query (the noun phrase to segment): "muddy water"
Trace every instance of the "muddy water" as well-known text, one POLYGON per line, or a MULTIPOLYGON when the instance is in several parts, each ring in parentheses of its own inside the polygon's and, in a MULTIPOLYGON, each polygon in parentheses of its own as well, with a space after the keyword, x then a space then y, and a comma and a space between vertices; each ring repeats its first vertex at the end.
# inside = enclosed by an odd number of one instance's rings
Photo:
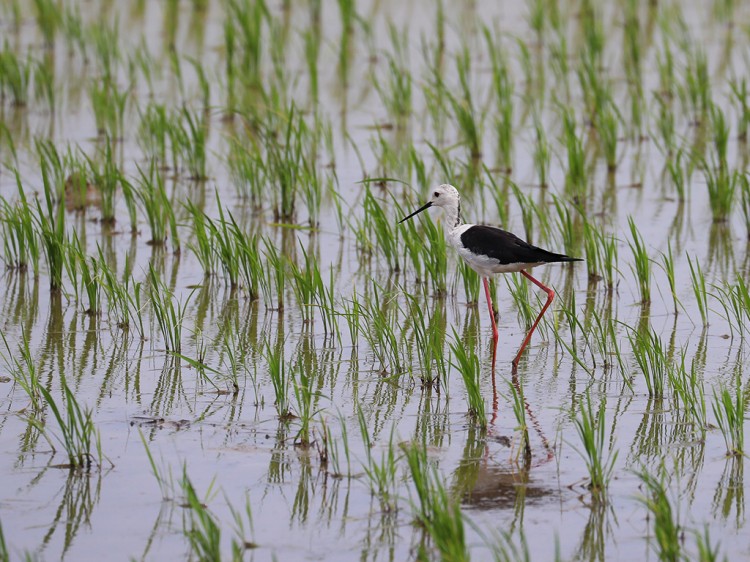
MULTIPOLYGON (((468 307, 461 280, 453 276, 448 297, 429 294, 409 270, 393 275, 378 252, 364 260, 354 231, 362 217, 363 177, 382 175, 378 134, 398 153, 406 135, 427 162, 434 162, 427 142, 438 142, 422 94, 425 72, 419 41, 435 41, 435 17, 432 2, 357 4, 371 31, 355 28, 350 76, 343 87, 337 73, 340 20, 335 3, 323 4, 320 105, 333 130, 336 190, 352 223, 340 228, 332 198, 325 198, 318 230, 277 227, 269 207, 255 214, 237 194, 226 168, 227 138, 238 131, 221 116, 224 12, 219 1, 197 15, 183 4, 175 15, 162 3, 102 4, 83 11, 86 21, 120 19, 122 52, 131 54, 143 38, 161 71, 154 77, 153 94, 142 80, 134 87, 124 135, 116 147, 125 174, 134 175, 145 160, 137 141, 138 110, 152 99, 178 107, 183 102, 167 57, 172 17, 176 50, 201 61, 212 83, 208 153, 209 181, 196 183, 168 175, 167 186, 181 221, 182 254, 148 245, 148 226, 141 215, 141 234, 131 237, 124 218, 112 229, 96 221, 97 209, 67 215, 69 231, 76 230, 93 253, 99 243, 112 266, 122 273, 128 255, 136 280, 144 280, 151 263, 181 302, 187 302, 182 354, 193 359, 206 346, 206 363, 222 372, 223 338, 245 350, 235 395, 219 376, 216 388, 202 379, 190 363, 168 354, 152 313, 145 311, 146 339, 121 331, 110 316, 89 317, 69 292, 50 294, 47 277, 9 272, 0 279, 0 325, 14 350, 26 333, 42 383, 60 398, 62 373, 81 404, 92 407, 105 459, 87 474, 68 470, 52 414, 44 416, 57 451, 27 422, 28 396, 13 382, 0 382, 0 520, 12 560, 27 552, 42 559, 179 559, 188 556, 188 515, 180 482, 184 470, 221 526, 226 557, 237 526, 231 510, 253 512, 243 536, 257 546, 244 554, 249 559, 409 560, 428 539, 414 520, 416 496, 399 444, 424 442, 447 487, 461 500, 472 557, 489 560, 494 537, 506 532, 517 545, 525 535, 531 559, 628 559, 654 555, 653 535, 637 471, 666 469, 672 503, 685 534, 684 547, 695 553, 694 533, 707 526, 721 551, 732 559, 748 555, 743 457, 727 458, 721 432, 710 428, 703 439, 668 400, 651 400, 626 338, 630 327, 650 324, 666 344, 695 358, 708 396, 738 373, 746 390, 748 346, 730 326, 718 301, 710 298, 709 327, 702 329, 685 254, 698 258, 711 285, 749 274, 750 257, 739 209, 725 227, 713 224, 702 174, 693 173, 686 203, 678 203, 663 176, 665 159, 653 140, 622 138, 618 169, 610 175, 600 159, 592 166, 589 210, 618 238, 619 272, 614 292, 587 282, 585 266, 536 270, 583 319, 594 310, 616 317, 625 368, 605 369, 586 348, 588 322, 572 335, 558 307, 534 339, 515 379, 509 365, 525 332, 504 279, 498 283, 500 341, 495 372, 491 368, 491 331, 483 303, 468 307), (319 262, 325 280, 332 268, 341 313, 354 293, 367 300, 377 283, 404 330, 400 340, 409 365, 418 368, 403 292, 418 294, 428 314, 443 313, 449 338, 454 327, 464 346, 476 346, 490 425, 485 434, 469 422, 465 387, 455 366, 439 388, 424 388, 419 372, 389 373, 362 335, 352 342, 342 316, 340 339, 325 337, 319 313, 307 325, 290 286, 283 310, 228 289, 220 278, 208 279, 186 244, 193 234, 189 216, 177 203, 189 197, 214 218, 217 214, 216 192, 242 223, 264 234, 299 262, 303 249, 319 262), (299 421, 279 419, 265 351, 266 343, 283 345, 287 362, 299 357, 315 379, 313 447, 295 446, 299 421), (607 447, 618 454, 606 503, 592 501, 573 419, 587 390, 595 404, 606 399, 607 447), (393 129, 370 76, 387 76, 388 20, 408 29, 408 52, 414 83, 414 115, 407 133, 393 129), (632 215, 655 262, 672 245, 681 310, 675 315, 665 273, 654 265, 652 305, 640 306, 626 222, 632 215), (398 458, 391 510, 374 497, 365 469, 368 456, 356 414, 361 409, 376 462, 392 447, 398 458), (524 463, 509 388, 514 379, 523 382, 532 454, 524 463), (342 476, 320 460, 324 421, 337 445, 342 476), (552 324, 579 350, 586 370, 554 338, 552 324), (144 441, 163 482, 155 478, 144 441)), ((528 11, 514 1, 490 8, 470 2, 446 8, 446 50, 453 54, 464 40, 472 50, 473 84, 479 104, 487 100, 491 72, 476 21, 492 23, 502 30, 517 95, 512 179, 555 220, 551 192, 562 196, 567 163, 553 98, 559 87, 547 67, 543 118, 553 153, 548 191, 535 186, 533 122, 524 117, 524 71, 515 37, 529 44, 532 58, 548 62, 550 44, 540 47, 528 25, 528 11)), ((59 41, 54 53, 60 106, 53 116, 38 107, 5 108, 3 117, 14 139, 26 193, 42 190, 33 136, 50 137, 59 147, 71 142, 91 154, 99 143, 85 83, 97 74, 59 41)), ((747 74, 742 26, 728 27, 698 1, 681 3, 685 22, 705 51, 716 81, 712 95, 734 124, 727 77, 747 74), (729 33, 737 40, 726 56, 729 33)), ((459 177, 446 179, 435 166, 430 181, 456 183, 463 193, 465 219, 499 223, 488 187, 464 183, 465 150, 449 150, 459 177)), ((605 60, 623 108, 629 103, 620 61, 622 9, 603 5, 602 19, 609 34, 605 60)), ((645 122, 654 127, 656 109, 649 93, 658 87, 656 52, 662 33, 656 25, 643 59, 645 122)), ((283 66, 297 81, 291 93, 304 101, 307 81, 301 42, 293 31, 283 66)), ((29 12, 10 42, 15 50, 44 56, 41 36, 29 12)), ((274 19, 296 30, 309 25, 306 8, 284 13, 278 5, 268 5, 274 19)), ((183 63, 185 100, 199 108, 196 74, 183 63)), ((730 140, 731 165, 743 168, 748 147, 730 140)), ((566 6, 571 46, 579 40, 576 6, 566 6)), ((508 229, 524 232, 518 203, 511 197, 508 229)), ((446 109, 443 147, 453 146, 459 136, 446 109)), ((700 134, 686 115, 678 115, 677 129, 686 139, 700 134)), ((4 170, 0 177, 3 196, 13 199, 16 179, 4 170)), ((494 139, 488 119, 484 155, 493 169, 494 139)), ((400 216, 385 191, 376 191, 395 222, 400 216)), ((450 87, 457 86, 455 67, 450 61, 445 70, 450 87)), ((555 227, 545 245, 563 249, 555 227)), ((736 21, 748 23, 748 9, 737 8, 736 21)), ((4 9, 2 27, 11 34, 9 9, 4 9)), ((400 198, 405 188, 390 182, 389 190, 400 198)), ((574 88, 570 103, 580 111, 581 101, 574 88)), ((118 217, 128 216, 121 196, 118 217)))

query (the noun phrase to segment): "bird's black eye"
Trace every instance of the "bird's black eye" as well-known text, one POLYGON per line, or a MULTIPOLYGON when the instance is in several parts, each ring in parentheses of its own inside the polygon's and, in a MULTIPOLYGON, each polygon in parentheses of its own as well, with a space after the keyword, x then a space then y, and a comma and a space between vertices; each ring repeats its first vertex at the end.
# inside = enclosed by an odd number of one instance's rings
POLYGON ((440 196, 440 192, 436 192, 438 191, 434 192, 434 194, 433 194, 435 198, 438 198, 440 196))

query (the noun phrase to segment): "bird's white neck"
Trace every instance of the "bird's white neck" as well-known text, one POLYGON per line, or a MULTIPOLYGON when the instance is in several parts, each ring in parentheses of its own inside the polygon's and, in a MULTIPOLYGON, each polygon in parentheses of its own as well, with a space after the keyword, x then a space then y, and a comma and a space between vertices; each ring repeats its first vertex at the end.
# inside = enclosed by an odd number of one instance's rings
POLYGON ((446 224, 452 230, 460 226, 463 222, 461 218, 460 205, 460 200, 454 205, 447 205, 443 207, 444 215, 445 213, 446 224))

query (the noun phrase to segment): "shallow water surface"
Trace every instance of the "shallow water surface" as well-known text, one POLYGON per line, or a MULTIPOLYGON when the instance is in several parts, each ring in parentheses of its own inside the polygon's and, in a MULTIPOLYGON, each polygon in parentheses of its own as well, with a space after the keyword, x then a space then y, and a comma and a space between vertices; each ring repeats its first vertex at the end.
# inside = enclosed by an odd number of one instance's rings
POLYGON ((746 84, 750 9, 732 2, 499 2, 299 2, 79 2, 26 4, 5 0, 0 5, 0 26, 6 39, 0 77, 0 184, 6 271, 0 279, 0 407, 0 559, 287 559, 324 560, 487 559, 656 559, 670 548, 698 560, 701 541, 727 560, 750 556, 745 514, 744 454, 728 454, 746 426, 750 260, 746 141, 739 134, 750 121, 746 84), (544 297, 516 273, 495 280, 499 335, 496 366, 492 365, 492 332, 479 281, 444 244, 439 212, 430 211, 401 226, 396 221, 423 203, 432 185, 448 182, 459 187, 465 220, 498 225, 551 250, 586 258, 586 263, 535 268, 534 273, 558 295, 514 373, 510 364, 544 297), (71 468, 63 424, 90 414, 92 440, 82 467, 71 468), (17 267, 18 208, 30 213, 39 266, 17 267), (723 172, 737 175, 727 217, 717 218, 708 184, 723 172), (54 277, 44 219, 61 228, 61 288, 49 289, 54 277), (577 427, 589 407, 603 434, 589 455, 577 427), (615 118, 616 162, 607 164, 604 117, 615 118), (475 378, 485 411, 475 416, 463 374, 475 378), (104 184, 114 182, 114 220, 105 220, 104 184), (605 485, 592 490, 589 462, 604 464, 605 485), (644 277, 635 254, 639 237, 650 269, 644 277), (721 420, 723 391, 738 419, 721 420), (26 80, 14 81, 11 59, 29 70, 26 80), (95 312, 88 294, 98 286, 101 303, 95 312), (655 538, 669 522, 673 531, 662 544, 655 538), (664 383, 650 390, 645 371, 664 383), (293 212, 284 213, 285 195, 294 199, 293 212), (645 303, 640 278, 652 289, 645 303), (152 243, 161 223, 165 239, 152 243))

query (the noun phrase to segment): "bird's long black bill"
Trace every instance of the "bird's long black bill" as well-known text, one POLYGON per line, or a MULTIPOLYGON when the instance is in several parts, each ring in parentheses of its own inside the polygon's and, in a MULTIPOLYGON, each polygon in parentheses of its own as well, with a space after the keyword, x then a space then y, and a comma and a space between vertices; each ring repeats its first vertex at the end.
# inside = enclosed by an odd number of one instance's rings
POLYGON ((406 217, 400 220, 398 224, 402 223, 407 220, 424 211, 432 206, 432 202, 428 202, 420 208, 415 211, 406 217))

